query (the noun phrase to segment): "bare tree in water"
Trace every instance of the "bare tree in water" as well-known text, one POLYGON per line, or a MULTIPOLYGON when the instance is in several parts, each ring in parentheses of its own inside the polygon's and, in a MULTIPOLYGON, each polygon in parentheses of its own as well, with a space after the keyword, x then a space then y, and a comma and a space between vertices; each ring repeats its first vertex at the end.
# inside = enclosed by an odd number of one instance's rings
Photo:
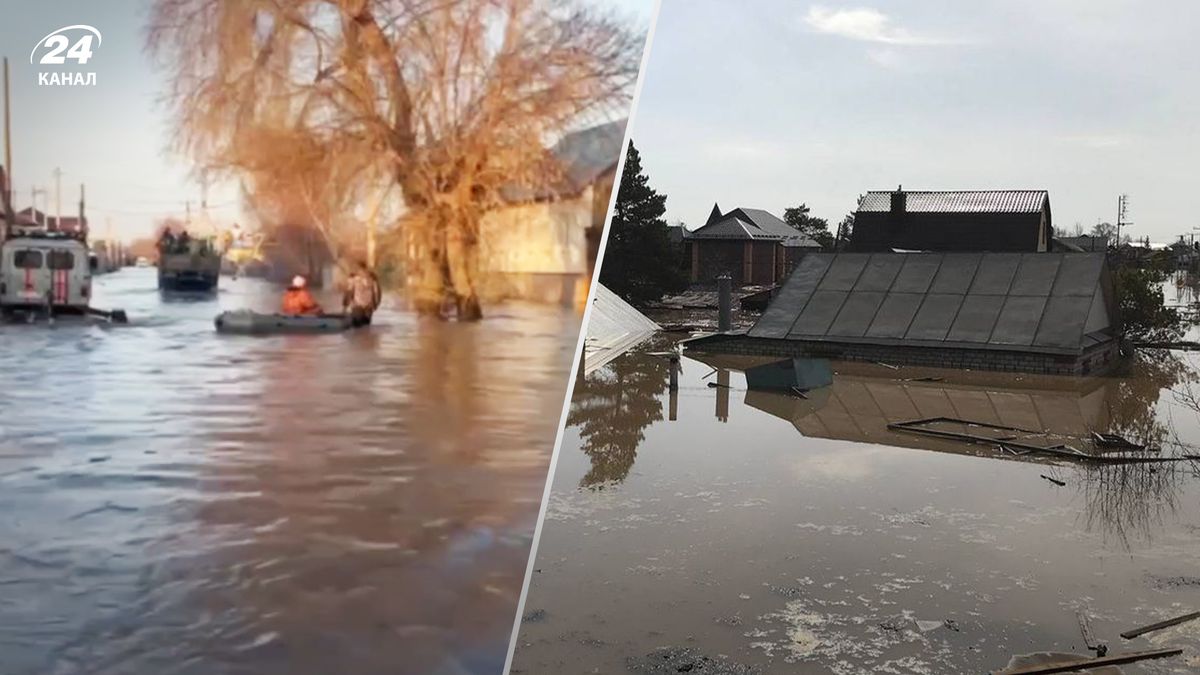
POLYGON ((460 320, 481 317, 477 288, 479 225, 482 215, 499 204, 502 190, 553 184, 561 172, 542 148, 559 134, 626 103, 636 76, 643 39, 615 17, 576 0, 154 0, 147 44, 171 66, 171 94, 180 144, 202 167, 242 179, 253 196, 298 201, 328 240, 348 207, 366 195, 394 186, 405 207, 406 260, 415 307, 422 313, 439 313, 447 291, 454 297, 460 320))

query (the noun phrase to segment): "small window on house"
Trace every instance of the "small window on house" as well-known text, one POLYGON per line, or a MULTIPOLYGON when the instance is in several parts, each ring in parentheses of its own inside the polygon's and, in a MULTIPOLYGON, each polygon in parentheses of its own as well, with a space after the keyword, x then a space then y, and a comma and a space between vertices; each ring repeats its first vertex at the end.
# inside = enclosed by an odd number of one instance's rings
POLYGON ((41 251, 33 250, 19 250, 14 253, 14 264, 17 268, 24 269, 40 269, 43 264, 43 255, 41 251))
POLYGON ((69 270, 74 268, 75 259, 74 255, 70 251, 62 250, 51 250, 48 255, 48 268, 56 270, 69 270))

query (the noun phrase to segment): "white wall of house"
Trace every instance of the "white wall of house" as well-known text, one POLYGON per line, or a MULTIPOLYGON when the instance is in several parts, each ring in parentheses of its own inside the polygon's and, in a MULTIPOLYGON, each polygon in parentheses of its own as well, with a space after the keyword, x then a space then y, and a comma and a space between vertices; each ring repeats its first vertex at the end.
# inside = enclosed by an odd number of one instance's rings
POLYGON ((484 296, 492 300, 519 299, 572 304, 578 282, 588 271, 586 231, 593 219, 593 188, 589 187, 581 194, 569 199, 512 205, 487 214, 481 222, 480 266, 484 274, 484 296))

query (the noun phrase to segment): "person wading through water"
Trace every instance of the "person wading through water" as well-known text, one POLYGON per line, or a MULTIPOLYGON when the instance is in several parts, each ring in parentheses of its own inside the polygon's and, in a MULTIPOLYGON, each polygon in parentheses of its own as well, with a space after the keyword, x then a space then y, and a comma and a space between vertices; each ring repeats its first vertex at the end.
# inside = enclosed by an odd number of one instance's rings
POLYGON ((355 271, 349 277, 343 299, 343 310, 349 313, 353 327, 359 327, 369 325, 373 314, 381 302, 381 289, 378 279, 370 269, 365 261, 358 260, 355 271))
POLYGON ((286 315, 299 316, 316 316, 322 314, 322 310, 306 287, 306 278, 298 275, 293 278, 291 286, 284 293, 282 304, 282 313, 286 315))

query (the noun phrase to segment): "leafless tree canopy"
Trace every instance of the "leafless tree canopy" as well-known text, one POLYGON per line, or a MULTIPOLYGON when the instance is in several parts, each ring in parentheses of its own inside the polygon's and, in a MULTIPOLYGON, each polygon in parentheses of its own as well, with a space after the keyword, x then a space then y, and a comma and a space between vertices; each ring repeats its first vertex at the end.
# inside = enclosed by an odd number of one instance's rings
POLYGON ((460 319, 479 317, 475 272, 479 217, 497 204, 501 186, 552 183, 557 171, 542 148, 566 130, 603 117, 628 101, 644 40, 616 17, 574 0, 155 0, 147 44, 171 68, 172 97, 180 146, 206 169, 242 179, 257 207, 290 218, 299 207, 328 237, 343 217, 368 196, 393 187, 407 209, 405 223, 416 307, 433 312, 449 290, 457 302, 460 319))

